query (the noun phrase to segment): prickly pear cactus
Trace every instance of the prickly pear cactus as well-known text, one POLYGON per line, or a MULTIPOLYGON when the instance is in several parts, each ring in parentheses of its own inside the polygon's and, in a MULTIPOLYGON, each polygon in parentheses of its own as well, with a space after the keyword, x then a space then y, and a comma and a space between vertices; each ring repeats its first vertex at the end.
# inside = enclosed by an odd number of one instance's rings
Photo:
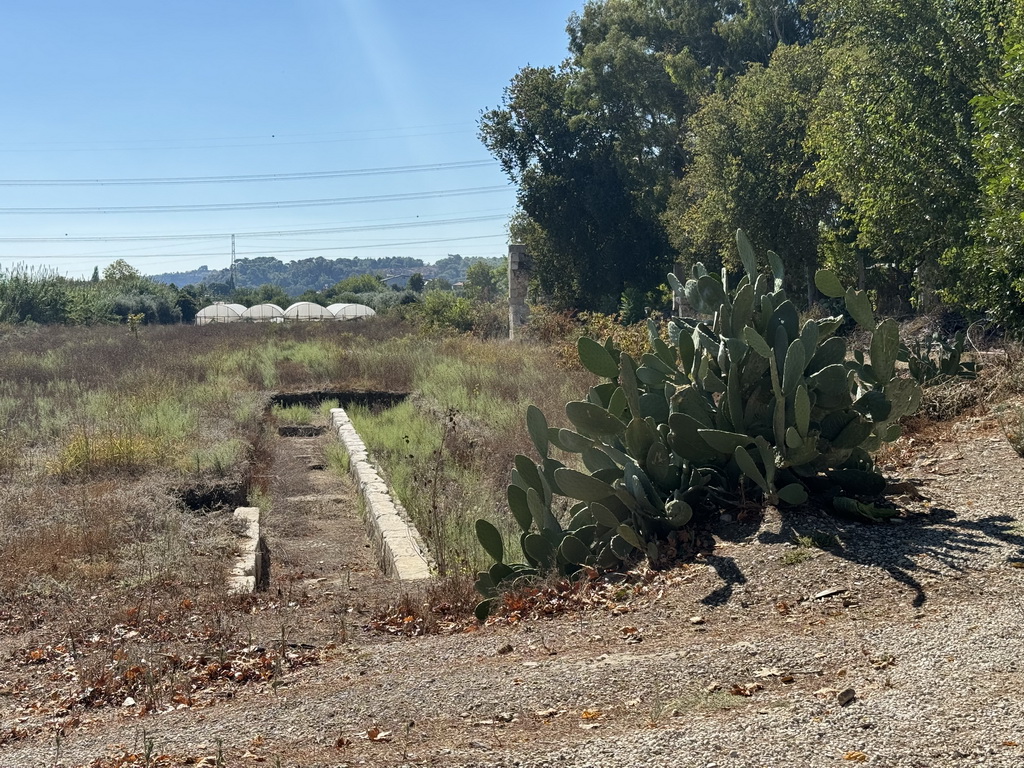
POLYGON ((870 335, 869 356, 853 352, 836 333, 846 319, 841 316, 800 322, 798 311, 783 290, 783 265, 775 253, 767 253, 769 272, 762 272, 746 235, 736 233, 744 273, 731 291, 727 274, 711 275, 698 263, 685 284, 669 274, 673 289, 709 321, 678 317, 669 323, 667 339, 650 323, 650 352, 635 360, 609 342, 581 338, 577 346, 582 365, 603 379, 583 400, 566 404, 566 415, 573 429, 551 429, 540 410, 530 407, 526 423, 541 462, 517 455, 508 492, 509 506, 521 530, 520 545, 526 564, 504 564, 505 546, 493 525, 480 520, 477 531, 482 544, 497 562, 480 575, 476 585, 485 598, 478 612, 485 616, 502 582, 553 570, 569 575, 584 567, 612 569, 641 556, 658 557, 658 541, 691 521, 694 506, 707 498, 722 503, 759 495, 768 504, 800 505, 813 495, 826 498, 837 511, 875 521, 887 513, 855 497, 879 494, 886 483, 875 470, 871 453, 900 435, 899 419, 917 410, 922 392, 916 381, 897 375, 896 363, 901 351, 897 324, 890 318, 877 323, 866 293, 843 287, 832 271, 820 270, 814 281, 824 295, 843 299, 848 315, 870 335), (553 449, 579 456, 586 473, 569 467, 551 455, 553 449))

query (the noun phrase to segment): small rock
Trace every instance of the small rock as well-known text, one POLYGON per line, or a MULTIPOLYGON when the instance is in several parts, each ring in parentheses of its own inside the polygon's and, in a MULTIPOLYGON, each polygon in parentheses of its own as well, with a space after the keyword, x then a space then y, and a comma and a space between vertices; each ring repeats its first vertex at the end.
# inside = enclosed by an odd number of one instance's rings
POLYGON ((852 688, 847 688, 837 693, 837 700, 840 706, 846 706, 855 700, 856 696, 855 690, 852 688))
POLYGON ((703 624, 707 621, 703 616, 696 615, 689 618, 689 623, 695 625, 699 625, 703 624))
POLYGON ((496 653, 499 655, 507 654, 513 652, 514 648, 511 644, 506 644, 498 648, 496 653))
POLYGON ((131 696, 125 698, 122 704, 123 707, 132 707, 136 705, 136 701, 131 696))

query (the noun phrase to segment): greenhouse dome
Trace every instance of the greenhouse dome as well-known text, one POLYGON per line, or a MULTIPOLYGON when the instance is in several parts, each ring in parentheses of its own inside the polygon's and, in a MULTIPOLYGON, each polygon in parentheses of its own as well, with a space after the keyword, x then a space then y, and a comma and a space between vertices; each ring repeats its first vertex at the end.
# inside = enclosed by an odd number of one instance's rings
POLYGON ((271 303, 264 303, 255 305, 245 310, 242 314, 241 319, 256 322, 282 322, 284 315, 284 310, 278 305, 271 303))
POLYGON ((283 316, 285 320, 314 320, 333 319, 334 315, 326 308, 312 302, 303 302, 292 303, 285 311, 283 316))
POLYGON ((362 304, 340 303, 331 305, 327 308, 337 320, 348 320, 372 316, 376 314, 372 308, 362 304))
POLYGON ((224 302, 217 302, 200 310, 195 317, 195 325, 203 325, 218 322, 238 322, 247 308, 242 305, 224 302))

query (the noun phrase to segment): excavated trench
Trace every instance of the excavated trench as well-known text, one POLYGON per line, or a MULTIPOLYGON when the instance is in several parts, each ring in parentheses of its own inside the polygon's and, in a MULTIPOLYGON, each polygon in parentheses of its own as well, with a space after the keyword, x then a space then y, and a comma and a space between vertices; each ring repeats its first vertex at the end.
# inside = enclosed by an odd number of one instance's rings
MULTIPOLYGON (((268 494, 272 475, 269 468, 272 459, 269 448, 272 430, 268 421, 272 406, 284 407, 302 405, 315 409, 325 402, 336 401, 344 408, 354 405, 365 407, 374 413, 379 413, 404 401, 410 393, 387 391, 312 390, 312 391, 275 393, 269 396, 258 432, 252 436, 250 454, 240 469, 219 476, 213 475, 198 477, 177 487, 175 494, 184 507, 192 512, 205 513, 245 506, 254 488, 268 494)), ((278 425, 276 432, 280 437, 316 437, 325 433, 328 427, 320 425, 278 425)))
POLYGON ((269 562, 273 554, 275 580, 292 578, 290 573, 316 574, 317 583, 350 583, 356 572, 369 579, 394 578, 400 580, 425 578, 430 572, 429 555, 403 509, 391 497, 384 481, 367 461, 365 450, 349 424, 343 429, 344 408, 356 404, 379 413, 407 399, 408 393, 364 391, 319 390, 277 393, 269 397, 260 433, 256 438, 244 495, 225 494, 221 500, 242 498, 234 513, 237 518, 257 521, 255 527, 249 525, 240 546, 243 553, 232 572, 232 590, 242 592, 272 586, 269 562), (325 401, 340 403, 323 424, 301 425, 275 424, 270 415, 272 407, 305 406, 317 412, 325 401), (350 475, 327 471, 327 448, 341 439, 349 458, 350 475), (270 501, 269 516, 243 504, 255 490, 270 501))
POLYGON ((302 405, 310 407, 319 407, 323 402, 336 401, 344 408, 354 405, 364 406, 373 412, 379 412, 395 406, 409 397, 409 393, 403 392, 381 391, 352 391, 319 390, 303 392, 277 393, 270 397, 270 406, 287 407, 297 405, 302 405))

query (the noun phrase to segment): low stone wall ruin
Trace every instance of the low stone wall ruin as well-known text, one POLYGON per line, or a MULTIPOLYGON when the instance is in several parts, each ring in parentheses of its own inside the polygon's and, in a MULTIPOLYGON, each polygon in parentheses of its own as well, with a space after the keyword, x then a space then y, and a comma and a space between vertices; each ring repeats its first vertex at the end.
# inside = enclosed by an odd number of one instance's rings
POLYGON ((403 507, 392 497, 386 484, 368 458, 367 450, 344 409, 331 409, 331 421, 349 457, 350 471, 364 502, 366 522, 369 538, 384 572, 390 576, 405 581, 428 579, 436 572, 436 567, 420 535, 403 507))

